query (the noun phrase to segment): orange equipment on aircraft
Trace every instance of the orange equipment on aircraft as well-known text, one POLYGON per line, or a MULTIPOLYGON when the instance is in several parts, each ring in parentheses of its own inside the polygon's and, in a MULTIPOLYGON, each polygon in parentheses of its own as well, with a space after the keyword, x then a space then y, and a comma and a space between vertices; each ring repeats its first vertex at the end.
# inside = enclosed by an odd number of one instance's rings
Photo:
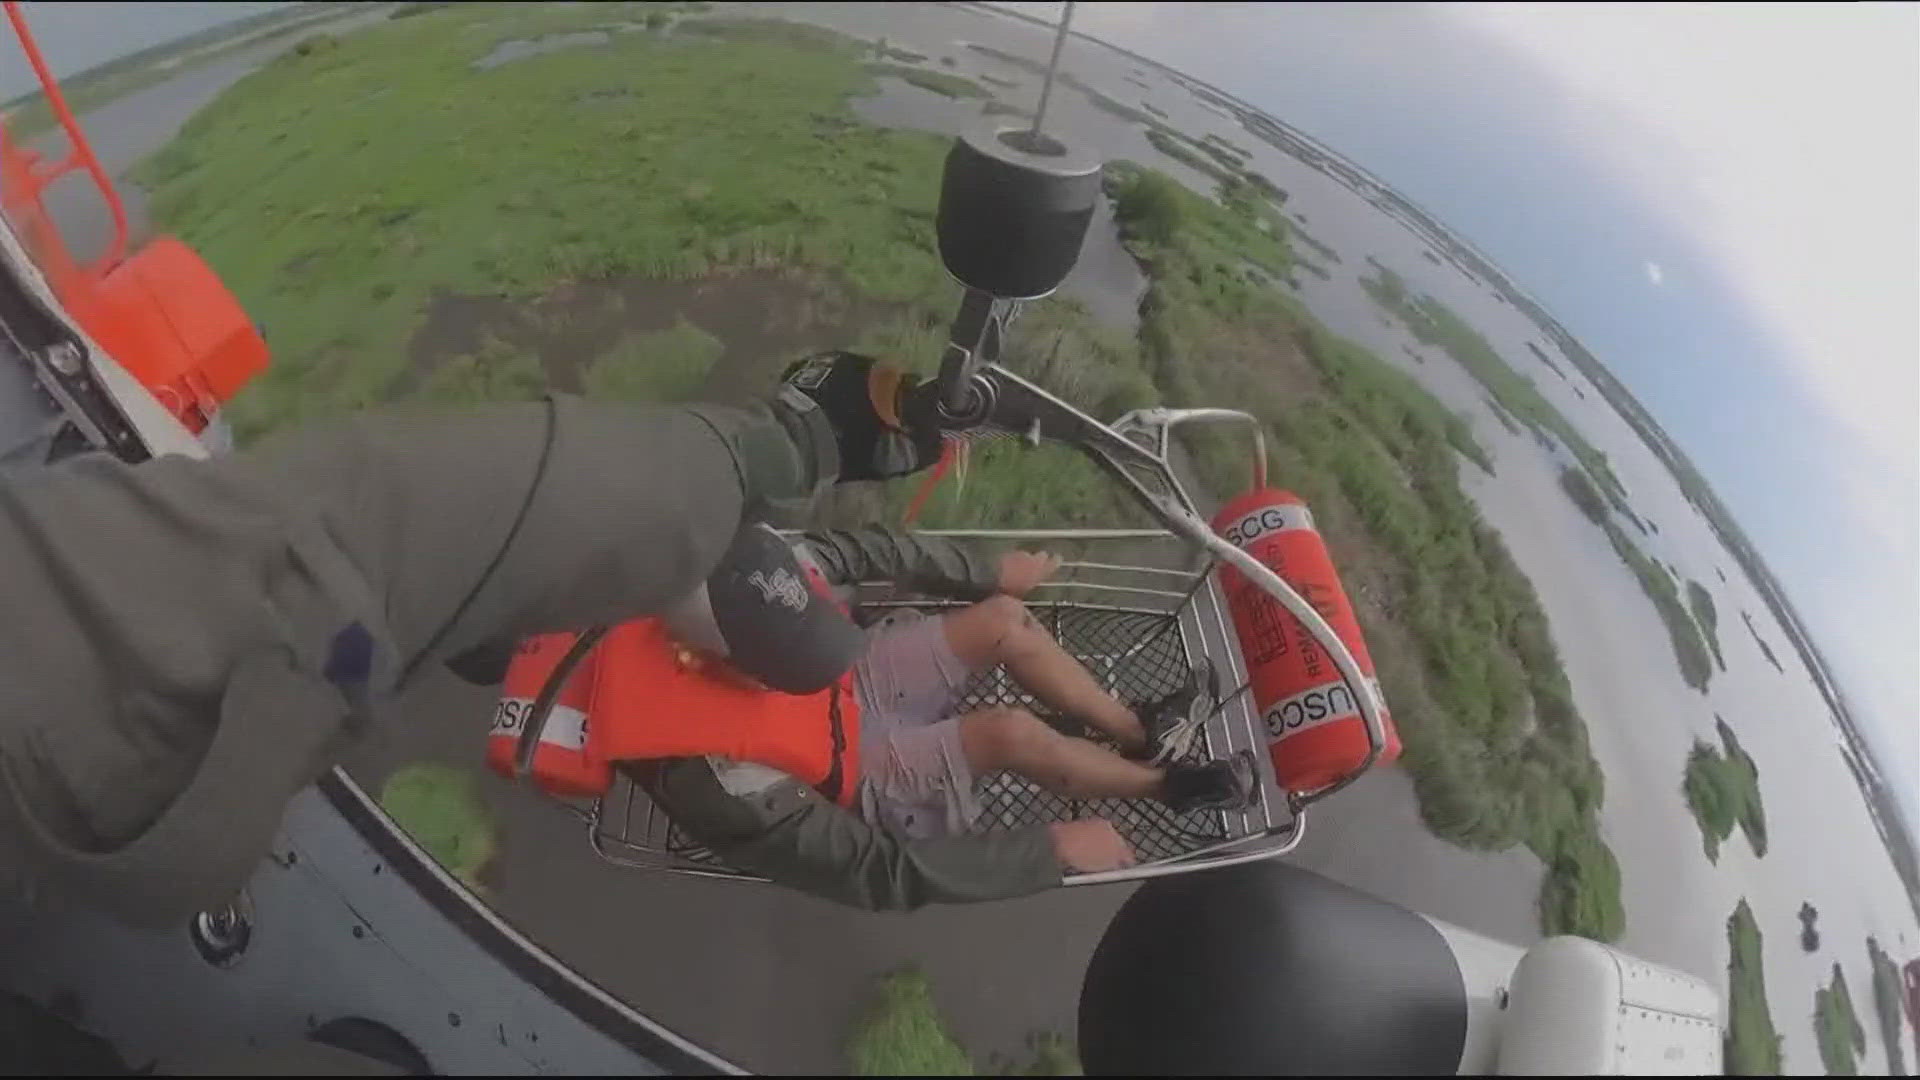
POLYGON ((138 380, 194 434, 202 433, 222 403, 267 365, 268 350, 258 330, 217 276, 191 248, 173 237, 155 237, 128 255, 129 227, 123 203, 82 132, 27 27, 16 0, 6 0, 5 12, 69 146, 66 155, 54 163, 19 141, 0 122, 0 206, 55 294, 90 339, 138 380), (111 216, 113 228, 106 250, 87 262, 74 257, 45 206, 45 191, 59 179, 82 170, 91 179, 111 216))

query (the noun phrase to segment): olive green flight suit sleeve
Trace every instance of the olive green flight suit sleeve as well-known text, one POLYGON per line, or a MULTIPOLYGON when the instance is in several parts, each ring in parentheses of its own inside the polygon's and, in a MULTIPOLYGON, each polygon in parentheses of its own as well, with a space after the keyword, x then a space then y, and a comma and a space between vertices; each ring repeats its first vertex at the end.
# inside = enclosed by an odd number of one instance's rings
POLYGON ((658 609, 708 575, 745 513, 790 515, 839 471, 831 430, 814 409, 640 408, 557 396, 546 402, 483 407, 446 414, 372 414, 291 431, 241 454, 205 460, 169 456, 132 466, 99 454, 0 479, 0 666, 0 887, 105 907, 130 920, 167 925, 227 898, 266 851, 290 795, 317 777, 422 670, 488 642, 626 620, 658 609))

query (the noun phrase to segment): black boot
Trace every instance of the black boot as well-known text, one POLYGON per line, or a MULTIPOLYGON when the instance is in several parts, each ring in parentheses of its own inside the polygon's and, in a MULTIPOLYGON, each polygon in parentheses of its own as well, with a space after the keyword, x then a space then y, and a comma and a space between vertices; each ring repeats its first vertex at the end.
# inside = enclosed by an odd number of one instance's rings
POLYGON ((1252 752, 1244 749, 1227 758, 1196 764, 1178 764, 1167 767, 1163 782, 1163 801, 1175 812, 1181 814, 1210 810, 1238 810, 1250 806, 1259 780, 1252 752))
POLYGON ((1218 702, 1217 677, 1210 661, 1204 658, 1193 665, 1182 685, 1164 697, 1142 709, 1140 713, 1147 737, 1145 760, 1152 764, 1161 765, 1187 757, 1199 743, 1205 722, 1218 702))

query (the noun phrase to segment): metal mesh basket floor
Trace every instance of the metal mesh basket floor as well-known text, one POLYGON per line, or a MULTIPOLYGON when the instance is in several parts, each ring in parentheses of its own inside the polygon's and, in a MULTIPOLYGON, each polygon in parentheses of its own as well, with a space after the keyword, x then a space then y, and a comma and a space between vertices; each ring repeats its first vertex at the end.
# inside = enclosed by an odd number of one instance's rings
MULTIPOLYGON (((1192 665, 1177 613, 1058 603, 1042 603, 1029 607, 1068 652, 1078 658, 1112 695, 1136 709, 1153 704, 1185 684, 1192 665)), ((1207 810, 1179 815, 1155 799, 1072 799, 1058 796, 1015 774, 1000 772, 979 779, 975 793, 982 809, 974 830, 1011 829, 1042 823, 1098 816, 1112 820, 1145 862, 1174 858, 1230 837, 1225 815, 1207 810)), ((629 849, 687 867, 723 874, 731 870, 709 850, 689 838, 625 778, 606 800, 596 827, 596 847, 629 849)), ((1063 732, 1106 741, 1047 711, 998 667, 978 674, 956 699, 954 714, 1005 706, 1026 708, 1063 732)), ((1210 755, 1211 734, 1198 740, 1183 760, 1203 760, 1210 755)), ((928 604, 929 614, 950 605, 928 604)))
MULTIPOLYGON (((1031 609, 1067 651, 1080 660, 1115 698, 1140 711, 1183 686, 1191 669, 1176 615, 1049 603, 1031 609)), ((1222 815, 1214 811, 1177 814, 1155 799, 1070 799, 1048 792, 1023 777, 1003 772, 982 778, 976 790, 983 811, 974 828, 979 831, 1098 816, 1112 820, 1144 861, 1173 857, 1227 837, 1222 815)), ((1002 667, 978 675, 961 694, 956 713, 998 706, 1025 707, 1071 735, 1092 735, 1048 712, 1013 682, 1002 667)), ((1185 760, 1203 760, 1208 753, 1204 740, 1196 744, 1185 760)))

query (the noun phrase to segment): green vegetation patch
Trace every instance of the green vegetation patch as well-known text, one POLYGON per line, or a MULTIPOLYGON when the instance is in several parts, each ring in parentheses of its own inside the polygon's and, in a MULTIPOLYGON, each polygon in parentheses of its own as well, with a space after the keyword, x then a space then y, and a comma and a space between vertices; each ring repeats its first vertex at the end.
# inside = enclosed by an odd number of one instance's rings
POLYGON ((1045 63, 979 43, 969 42, 965 46, 971 50, 988 56, 1033 75, 1045 75, 1047 66, 1045 63))
MULTIPOLYGON (((955 293, 935 253, 932 220, 946 140, 935 135, 870 128, 854 119, 848 101, 874 88, 862 43, 794 24, 713 18, 683 21, 673 35, 615 34, 602 46, 534 55, 478 72, 470 65, 500 42, 593 27, 657 10, 649 5, 456 5, 426 17, 386 22, 344 37, 323 54, 283 55, 223 93, 138 170, 157 220, 198 247, 265 328, 275 361, 228 409, 242 441, 285 423, 404 399, 469 401, 496 388, 523 397, 535 377, 533 364, 495 355, 469 357, 447 376, 425 377, 409 354, 434 300, 449 295, 528 303, 577 284, 619 280, 682 282, 763 266, 812 282, 822 294, 891 304, 929 325, 943 325, 955 293), (617 97, 646 101, 646 108, 580 108, 579 103, 617 97)), ((706 344, 679 331, 644 343, 669 349, 645 380, 634 368, 633 344, 592 368, 594 385, 624 397, 654 377, 675 393, 706 344)))
POLYGON ((1865 1052, 1866 1045, 1865 1032, 1856 1015, 1842 969, 1837 962, 1833 966, 1830 986, 1816 989, 1813 1022, 1822 1063, 1829 1075, 1857 1075, 1857 1057, 1865 1052))
POLYGON ((856 1026, 846 1045, 851 1073, 862 1076, 908 1076, 975 1075, 972 1059, 946 1029, 933 1000, 930 985, 923 974, 910 968, 882 978, 874 1003, 856 1026))
POLYGON ((1588 475, 1584 470, 1575 466, 1563 466, 1560 475, 1561 486, 1575 506, 1594 524, 1605 527, 1608 520, 1608 506, 1588 475))
POLYGON ((1528 341, 1526 345, 1527 349, 1539 360, 1563 380, 1567 378, 1564 370, 1543 350, 1534 342, 1528 341))
POLYGON ((1776 1033, 1767 1002, 1762 954, 1763 938, 1747 902, 1743 898, 1727 921, 1729 945, 1727 1030, 1723 1038, 1724 1068, 1729 1075, 1779 1075, 1782 1071, 1781 1037, 1776 1033))
POLYGON ((433 762, 421 762, 401 767, 388 777, 378 798, 382 809, 443 867, 471 886, 479 886, 479 877, 498 847, 497 830, 479 794, 476 777, 471 770, 433 762))
MULTIPOLYGON (((1278 205, 1284 205, 1289 197, 1289 193, 1263 174, 1253 170, 1243 170, 1239 175, 1239 179, 1250 186, 1263 197, 1278 205)), ((1316 240, 1311 240, 1308 244, 1315 248, 1323 257, 1334 263, 1340 262, 1338 254, 1316 240)), ((1304 238, 1304 234, 1295 229, 1294 234, 1304 238)))
POLYGON ((978 83, 966 77, 901 64, 876 62, 865 65, 867 70, 876 75, 897 77, 914 86, 954 99, 988 98, 991 94, 978 83))
POLYGON ((1230 174, 1237 174, 1245 165, 1245 155, 1234 152, 1227 145, 1215 141, 1216 136, 1209 135, 1200 139, 1193 139, 1183 135, 1179 136, 1190 145, 1205 153, 1230 174))
MULTIPOLYGON (((798 24, 709 18, 679 22, 672 37, 618 33, 598 47, 531 56, 479 72, 470 65, 500 42, 591 28, 655 12, 654 6, 600 4, 575 7, 460 5, 349 35, 323 56, 284 56, 230 88, 142 168, 158 219, 199 247, 267 329, 275 362, 228 410, 243 440, 289 422, 392 402, 456 403, 530 399, 554 387, 614 400, 681 400, 721 383, 732 392, 762 384, 801 348, 847 345, 927 369, 936 363, 957 292, 938 261, 932 228, 945 138, 869 127, 852 116, 850 99, 873 90, 872 46, 798 24), (792 310, 802 294, 809 308, 834 310, 835 340, 820 340, 792 310), (645 99, 648 108, 574 108, 600 99, 645 99), (698 319, 657 318, 676 305, 700 305, 698 319), (641 326, 612 334, 606 308, 641 326), (723 312, 692 294, 737 296, 723 312)), ((1143 525, 1144 517, 1085 456, 1054 445, 1030 452, 999 444, 973 453, 966 479, 945 481, 920 516, 926 526, 1143 525)), ((1009 346, 1007 360, 1045 386, 1104 417, 1157 402, 1157 391, 1133 337, 1101 330, 1077 303, 1056 297, 1031 306, 1009 346)), ((896 521, 919 478, 889 488, 842 492, 849 510, 896 521)), ((1249 245, 1268 265, 1285 266, 1286 246, 1241 224, 1249 245)))
POLYGON ((586 370, 583 387, 588 396, 603 400, 623 400, 639 402, 680 402, 694 399, 713 365, 725 349, 719 338, 681 319, 673 329, 627 334, 612 348, 593 360, 586 370))
POLYGON ((1210 132, 1203 137, 1203 141, 1217 144, 1221 149, 1234 157, 1243 161, 1251 157, 1251 151, 1216 133, 1210 132))
POLYGON ((1767 829, 1758 781, 1757 767, 1741 746, 1730 726, 1715 718, 1722 749, 1696 739, 1688 757, 1683 782, 1683 793, 1700 829, 1706 857, 1717 862, 1720 843, 1727 839, 1737 824, 1745 834, 1757 857, 1767 853, 1767 829))
POLYGON ((1014 1070, 1015 1075, 1034 1076, 1079 1076, 1085 1074, 1074 1045, 1065 1037, 1053 1031, 1034 1034, 1029 1040, 1029 1050, 1032 1055, 1030 1063, 1014 1070))
POLYGON ((1598 481, 1603 494, 1620 515, 1633 519, 1624 488, 1612 470, 1603 451, 1591 445, 1559 410, 1550 403, 1526 376, 1513 368, 1476 329, 1434 297, 1413 293, 1398 273, 1375 262, 1376 275, 1361 278, 1361 283, 1377 304, 1400 319, 1420 342, 1443 349, 1484 386, 1516 418, 1554 434, 1598 481))
POLYGON ((1596 830, 1581 822, 1561 836, 1543 857, 1549 863, 1537 903, 1543 934, 1576 934, 1610 941, 1624 930, 1624 915, 1620 902, 1620 873, 1616 858, 1596 830))
POLYGON ((1682 677, 1689 686, 1704 692, 1712 675, 1713 663, 1706 642, 1681 596, 1674 577, 1644 553, 1610 520, 1601 523, 1615 551, 1639 581, 1643 590, 1652 602, 1666 629, 1682 677))
POLYGON ((1696 623, 1712 653, 1716 664, 1721 671, 1725 672, 1726 666, 1717 635, 1717 610, 1711 594, 1705 586, 1689 578, 1686 583, 1688 603, 1696 623))
MULTIPOLYGON (((1495 401, 1490 397, 1483 397, 1483 401, 1497 421, 1509 434, 1518 435, 1522 434, 1524 429, 1495 401)), ((1418 359, 1418 354, 1414 353, 1415 358, 1418 359)))
POLYGON ((1127 106, 1089 90, 1095 97, 1095 103, 1110 112, 1147 125, 1147 140, 1160 152, 1207 176, 1216 183, 1227 185, 1243 184, 1249 186, 1252 195, 1267 198, 1277 205, 1286 202, 1287 194, 1263 174, 1247 169, 1244 155, 1235 153, 1229 145, 1212 134, 1197 140, 1166 124, 1147 117, 1127 106))
POLYGON ((873 47, 874 54, 878 59, 898 61, 905 63, 921 63, 928 59, 926 54, 899 48, 891 45, 885 37, 881 37, 876 40, 873 47))
POLYGON ((1163 124, 1150 127, 1146 134, 1148 141, 1162 154, 1218 182, 1226 180, 1230 173, 1201 152, 1199 145, 1163 124))
POLYGON ((422 382, 420 397, 440 404, 477 404, 496 401, 537 401, 545 393, 548 383, 545 371, 537 358, 496 338, 488 338, 475 350, 449 359, 435 368, 422 382))
MULTIPOLYGON (((932 997, 930 982, 918 969, 910 967, 882 976, 872 1002, 857 1022, 845 1045, 851 1074, 861 1076, 970 1076, 982 1073, 968 1053, 949 1032, 932 997)), ((1027 1039, 1028 1060, 1005 1060, 996 1055, 991 1073, 1005 1075, 1036 1076, 1075 1076, 1083 1074, 1075 1049, 1065 1037, 1055 1032, 1035 1032, 1027 1039)))
POLYGON ((1291 227, 1290 236, 1309 247, 1325 261, 1339 265, 1342 261, 1338 251, 1313 236, 1304 229, 1295 224, 1291 227))
MULTIPOLYGON (((1704 691, 1711 677, 1714 660, 1719 656, 1717 637, 1702 635, 1701 627, 1680 596, 1676 574, 1645 553, 1614 523, 1602 494, 1583 467, 1563 466, 1560 476, 1562 488, 1582 513, 1605 532, 1616 553, 1632 572, 1666 627, 1679 670, 1689 686, 1704 691), (1713 641, 1711 654, 1707 641, 1713 641)), ((1713 618, 1711 597, 1705 598, 1707 616, 1713 618)))
MULTIPOLYGON (((1525 842, 1549 868, 1538 903, 1543 929, 1610 940, 1623 928, 1617 865, 1597 829, 1604 786, 1536 594, 1460 488, 1456 453, 1490 472, 1492 463, 1467 424, 1400 371, 1365 349, 1328 331, 1295 300, 1259 282, 1247 267, 1282 266, 1284 242, 1239 204, 1209 201, 1149 169, 1119 161, 1106 174, 1126 243, 1150 274, 1150 288, 1142 306, 1141 349, 1163 399, 1172 405, 1230 402, 1259 416, 1267 428, 1271 476, 1309 500, 1357 603, 1428 826, 1440 836, 1477 848, 1498 849, 1525 842)), ((1195 472, 1218 494, 1245 481, 1236 445, 1190 440, 1195 472)))
POLYGON ((414 2, 400 4, 389 12, 389 19, 412 18, 452 6, 451 0, 414 0, 414 2))
POLYGON ((1904 1008, 1903 980, 1898 966, 1870 935, 1866 943, 1871 966, 1876 1018, 1889 1064, 1889 1075, 1906 1075, 1902 1039, 1904 1008))

